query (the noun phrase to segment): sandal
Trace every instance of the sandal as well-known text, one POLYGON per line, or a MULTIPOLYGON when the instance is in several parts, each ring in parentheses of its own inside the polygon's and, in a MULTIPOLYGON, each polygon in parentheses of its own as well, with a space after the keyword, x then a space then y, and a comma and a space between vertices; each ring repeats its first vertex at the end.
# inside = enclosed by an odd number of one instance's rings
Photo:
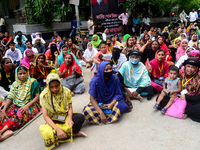
POLYGON ((160 104, 156 103, 153 108, 157 109, 159 105, 160 104))
POLYGON ((164 107, 161 111, 164 115, 166 111, 166 110, 164 107))

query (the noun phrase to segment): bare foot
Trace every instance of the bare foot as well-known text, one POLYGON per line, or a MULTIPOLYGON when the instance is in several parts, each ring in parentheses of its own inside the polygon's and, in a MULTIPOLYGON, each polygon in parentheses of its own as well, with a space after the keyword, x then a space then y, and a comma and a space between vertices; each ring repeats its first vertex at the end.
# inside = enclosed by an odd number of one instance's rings
POLYGON ((74 137, 83 136, 83 137, 87 137, 87 133, 86 135, 85 133, 80 131, 81 132, 79 132, 75 134, 73 134, 74 137))
POLYGON ((183 118, 186 119, 188 117, 187 114, 183 114, 183 118))
POLYGON ((141 102, 143 101, 143 98, 140 96, 138 96, 136 97, 134 98, 138 100, 141 102))
POLYGON ((74 92, 71 92, 72 96, 76 95, 74 93, 74 92))
POLYGON ((0 138, 0 142, 3 141, 13 135, 15 133, 11 130, 8 130, 6 131, 2 134, 0 138))

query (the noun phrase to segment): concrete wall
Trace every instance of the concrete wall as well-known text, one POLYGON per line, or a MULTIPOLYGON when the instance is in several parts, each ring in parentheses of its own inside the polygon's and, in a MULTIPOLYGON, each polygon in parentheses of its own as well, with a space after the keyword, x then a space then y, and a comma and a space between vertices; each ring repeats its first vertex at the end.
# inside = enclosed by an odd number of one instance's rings
MULTIPOLYGON (((57 23, 53 23, 53 27, 52 31, 49 31, 51 30, 45 28, 43 25, 39 24, 30 25, 28 24, 13 24, 13 32, 22 31, 22 33, 26 35, 30 35, 32 33, 39 32, 46 33, 50 32, 55 31, 59 32, 60 31, 64 31, 71 30, 71 22, 66 22, 62 23, 56 22, 57 23)), ((87 29, 87 21, 82 21, 82 24, 81 29, 87 29)))

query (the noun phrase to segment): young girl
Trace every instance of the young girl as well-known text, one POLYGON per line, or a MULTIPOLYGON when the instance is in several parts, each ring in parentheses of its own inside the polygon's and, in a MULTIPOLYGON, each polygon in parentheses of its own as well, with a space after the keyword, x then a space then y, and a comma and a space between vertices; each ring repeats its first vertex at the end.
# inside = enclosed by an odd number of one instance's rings
POLYGON ((73 136, 87 136, 84 132, 80 132, 81 127, 84 121, 84 116, 81 114, 77 113, 73 114, 72 103, 71 92, 69 89, 62 86, 61 81, 58 75, 54 73, 52 73, 48 75, 47 80, 47 86, 41 94, 40 97, 40 104, 42 107, 43 116, 46 122, 45 124, 40 126, 39 130, 43 137, 45 145, 47 150, 53 149, 54 148, 56 144, 63 143, 69 141, 73 141, 72 135, 73 136))
POLYGON ((170 98, 169 103, 168 101, 167 105, 160 111, 164 114, 166 111, 172 104, 177 95, 176 94, 180 93, 182 89, 181 81, 179 77, 178 78, 179 72, 179 68, 175 66, 171 66, 169 69, 169 73, 168 73, 169 75, 165 80, 163 84, 163 89, 161 93, 158 98, 157 102, 154 107, 154 108, 158 108, 158 107, 160 103, 163 99, 165 96, 169 96, 170 98))
POLYGON ((20 64, 20 65, 24 66, 28 69, 29 69, 31 65, 34 61, 35 56, 33 51, 31 50, 33 49, 27 49, 25 52, 25 56, 20 64))

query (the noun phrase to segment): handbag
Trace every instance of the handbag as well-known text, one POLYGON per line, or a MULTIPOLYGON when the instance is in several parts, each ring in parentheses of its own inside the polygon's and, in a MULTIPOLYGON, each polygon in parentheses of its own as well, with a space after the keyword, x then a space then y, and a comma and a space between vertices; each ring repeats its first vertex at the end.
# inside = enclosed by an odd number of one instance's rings
POLYGON ((63 80, 65 80, 64 87, 65 85, 68 89, 73 90, 76 86, 82 82, 83 82, 83 77, 81 77, 77 78, 73 73, 71 76, 67 77, 63 80))
POLYGON ((173 104, 168 108, 165 114, 166 115, 182 119, 184 119, 183 116, 183 115, 185 111, 185 107, 186 109, 187 104, 186 100, 182 100, 178 97, 177 96, 174 100, 173 104))

